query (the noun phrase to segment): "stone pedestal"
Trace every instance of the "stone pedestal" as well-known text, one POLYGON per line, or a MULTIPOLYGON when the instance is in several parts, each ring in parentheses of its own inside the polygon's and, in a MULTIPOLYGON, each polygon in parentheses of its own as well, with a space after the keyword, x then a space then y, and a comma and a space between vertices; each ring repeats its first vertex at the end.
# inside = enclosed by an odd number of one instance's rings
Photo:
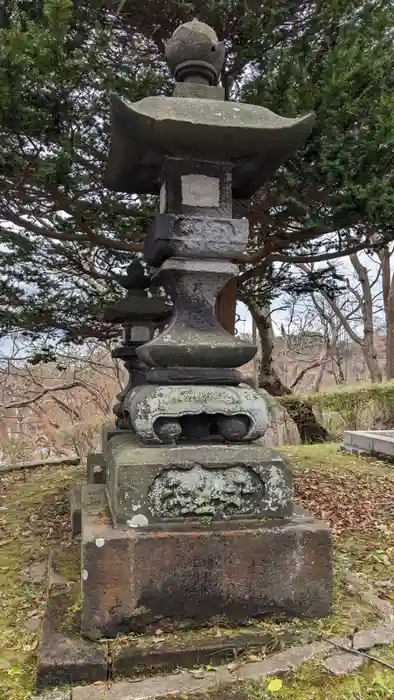
POLYGON ((82 569, 83 589, 82 634, 91 640, 139 630, 156 621, 164 628, 167 620, 172 626, 192 618, 194 624, 204 625, 220 616, 230 624, 240 624, 252 616, 281 615, 310 618, 328 616, 331 610, 332 587, 331 536, 327 526, 303 513, 296 513, 288 519, 233 521, 189 526, 179 523, 148 529, 138 529, 123 525, 113 526, 109 510, 98 504, 96 500, 85 508, 82 515, 82 569))
POLYGON ((304 617, 321 617, 330 614, 332 593, 331 534, 326 525, 293 508, 292 476, 281 456, 257 442, 241 446, 228 444, 202 444, 145 446, 131 433, 105 429, 103 436, 103 454, 107 484, 88 484, 81 488, 82 570, 83 605, 82 614, 82 634, 92 640, 143 629, 154 622, 175 625, 190 618, 198 625, 203 625, 220 615, 231 624, 240 624, 251 617, 271 614, 304 617))

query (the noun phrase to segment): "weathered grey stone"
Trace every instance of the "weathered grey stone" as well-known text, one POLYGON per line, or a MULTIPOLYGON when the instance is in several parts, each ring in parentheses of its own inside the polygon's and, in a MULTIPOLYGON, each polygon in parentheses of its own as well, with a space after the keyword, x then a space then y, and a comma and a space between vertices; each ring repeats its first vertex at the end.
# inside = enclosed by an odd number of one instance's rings
POLYGON ((87 456, 87 482, 94 484, 104 484, 106 477, 106 467, 105 462, 101 453, 89 453, 87 456))
POLYGON ((311 519, 281 520, 271 522, 253 521, 235 526, 221 524, 190 527, 180 525, 154 531, 140 530, 119 525, 114 530, 108 514, 107 521, 92 508, 83 512, 82 544, 84 577, 83 582, 84 607, 82 614, 82 631, 87 638, 113 637, 120 633, 141 629, 156 620, 170 619, 172 625, 190 618, 201 624, 219 615, 233 625, 256 615, 279 614, 304 617, 322 617, 330 614, 332 590, 331 535, 327 526, 311 519))
POLYGON ((312 643, 312 644, 294 647, 272 655, 262 661, 247 664, 237 669, 236 674, 237 679, 256 679, 281 673, 294 669, 324 652, 326 645, 323 643, 312 643))
POLYGON ((42 562, 34 562, 24 569, 22 574, 23 580, 29 583, 35 583, 39 584, 45 580, 48 572, 48 568, 47 561, 42 562))
POLYGON ((83 484, 81 487, 81 498, 82 510, 86 507, 94 506, 99 508, 106 508, 108 504, 108 494, 107 490, 106 485, 102 484, 83 484))
POLYGON ((173 93, 173 97, 183 98, 181 97, 210 99, 222 101, 225 99, 225 89, 220 86, 211 86, 194 83, 187 83, 176 83, 173 93))
POLYGON ((161 201, 160 212, 175 215, 184 216, 188 218, 193 216, 216 219, 220 218, 231 219, 232 215, 232 196, 231 184, 232 180, 231 167, 227 161, 223 162, 209 160, 185 158, 176 158, 167 156, 164 162, 162 174, 161 201), (202 192, 207 179, 214 179, 216 186, 216 196, 208 202, 205 196, 201 198, 202 192), (194 192, 184 186, 192 182, 196 185, 201 181, 200 196, 197 187, 194 192))
POLYGON ((383 645, 387 645, 394 641, 394 621, 393 623, 374 628, 362 630, 354 634, 353 639, 353 648, 362 650, 370 648, 374 646, 383 645))
POLYGON ((168 695, 183 694, 200 690, 207 690, 214 686, 216 691, 219 683, 223 684, 224 692, 219 696, 224 699, 232 696, 228 687, 242 679, 260 679, 291 670, 319 655, 324 648, 324 644, 316 643, 302 647, 298 647, 277 653, 262 661, 243 665, 232 674, 226 667, 218 667, 215 674, 207 672, 198 678, 193 674, 185 672, 147 679, 132 683, 125 681, 116 682, 106 689, 100 689, 89 687, 78 687, 73 690, 73 700, 147 700, 151 698, 163 698, 168 695))
POLYGON ((313 114, 293 119, 283 118, 260 106, 207 99, 164 97, 148 97, 136 103, 130 103, 112 95, 112 137, 105 179, 105 185, 113 190, 141 194, 146 193, 159 194, 162 182, 161 178, 164 159, 167 154, 183 157, 186 152, 189 157, 199 160, 227 160, 233 163, 233 196, 237 199, 248 199, 270 178, 277 168, 301 146, 311 131, 315 118, 313 114), (129 135, 137 133, 140 138, 132 140, 129 135), (149 163, 144 156, 149 152, 149 163))
POLYGON ((71 522, 71 529, 73 538, 81 534, 81 485, 75 485, 70 488, 69 494, 70 514, 71 522))
POLYGON ((340 653, 327 657, 323 662, 323 666, 331 673, 336 676, 346 675, 353 672, 359 668, 365 663, 365 659, 362 656, 350 653, 340 653))
MULTIPOLYGON (((235 654, 251 648, 258 648, 267 647, 278 639, 275 633, 263 632, 248 633, 243 630, 241 633, 225 634, 218 638, 188 641, 180 637, 178 646, 173 639, 169 645, 165 642, 147 647, 146 643, 140 646, 136 643, 133 637, 127 645, 127 638, 118 638, 117 643, 112 649, 113 671, 113 679, 141 676, 147 669, 169 673, 180 668, 194 668, 199 665, 212 664, 216 666, 225 661, 233 661, 235 654)), ((281 637, 288 644, 296 638, 296 634, 290 632, 281 637)))
POLYGON ((391 460, 394 458, 394 430, 368 430, 364 431, 344 431, 344 449, 350 451, 370 453, 375 455, 385 457, 391 460))
POLYGON ((71 613, 74 600, 74 596, 69 587, 59 586, 53 586, 49 589, 43 624, 42 637, 38 653, 36 684, 37 690, 87 681, 93 683, 93 682, 107 679, 107 663, 105 647, 82 639, 76 630, 72 636, 69 628, 70 622, 67 618, 71 613))
POLYGON ((367 588, 364 580, 358 575, 350 571, 345 571, 345 580, 351 590, 356 591, 363 602, 370 606, 379 616, 386 620, 394 619, 394 608, 386 601, 376 596, 372 591, 367 588))
POLYGON ((125 529, 114 528, 109 510, 104 512, 100 506, 92 504, 82 511, 82 556, 81 560, 83 605, 81 620, 81 632, 83 636, 93 640, 103 637, 115 637, 130 630, 129 618, 133 606, 132 599, 133 574, 135 573, 130 560, 130 549, 129 528, 125 529))
POLYGON ((227 281, 236 273, 237 267, 226 261, 194 260, 171 258, 163 263, 158 278, 174 300, 174 310, 172 322, 160 335, 137 349, 137 356, 149 366, 169 367, 173 366, 194 367, 211 367, 232 368, 240 366, 250 361, 256 353, 257 347, 226 332, 219 323, 215 314, 215 303, 218 294, 227 281))
MULTIPOLYGON (((102 451, 104 458, 104 462, 106 459, 106 454, 105 450, 110 440, 118 436, 123 437, 127 435, 127 431, 117 428, 113 423, 103 424, 101 441, 102 447, 102 451)), ((131 435, 133 435, 132 431, 129 431, 131 435)))
POLYGON ((152 317, 158 319, 167 318, 169 314, 168 308, 164 301, 157 298, 131 297, 130 296, 123 299, 119 299, 115 304, 105 310, 103 320, 109 323, 123 323, 132 317, 136 317, 141 321, 151 321, 152 317))
POLYGON ((140 324, 152 323, 153 324, 163 319, 168 317, 170 310, 164 299, 160 297, 152 296, 148 296, 147 290, 151 283, 150 277, 146 274, 143 266, 139 260, 134 260, 127 268, 126 275, 118 276, 117 281, 127 290, 127 294, 126 298, 120 299, 112 305, 104 309, 103 320, 110 323, 121 323, 126 322, 140 324))
POLYGON ((181 176, 181 187, 182 205, 201 208, 218 208, 220 201, 220 190, 219 186, 220 182, 218 178, 206 175, 192 173, 181 176))
POLYGON ((124 411, 136 435, 144 441, 153 443, 166 442, 160 436, 155 423, 161 419, 177 419, 182 427, 182 419, 186 416, 193 416, 195 423, 199 421, 201 416, 209 416, 211 421, 210 434, 206 437, 221 437, 230 442, 243 441, 247 442, 255 440, 263 436, 269 424, 269 414, 265 400, 262 395, 249 387, 209 385, 141 385, 128 393, 124 400, 124 411), (234 417, 244 419, 242 434, 234 432, 240 427, 230 422, 234 417), (234 433, 230 433, 233 427, 234 433))
POLYGON ((225 51, 224 43, 220 42, 214 30, 208 25, 195 19, 183 24, 177 28, 166 44, 165 56, 170 69, 177 80, 185 80, 189 74, 196 74, 205 77, 207 82, 216 84, 219 75, 224 63, 225 51))
POLYGON ((215 384, 236 386, 244 381, 241 372, 232 369, 187 367, 171 367, 167 368, 152 368, 147 371, 146 376, 146 381, 151 384, 209 384, 207 385, 215 384))
POLYGON ((81 534, 81 515, 84 505, 88 505, 92 503, 106 506, 107 500, 105 485, 101 483, 90 483, 86 484, 76 485, 70 489, 69 495, 72 527, 72 534, 74 537, 81 534))
POLYGON ((110 323, 123 323, 122 345, 113 350, 112 356, 123 360, 128 374, 128 382, 124 388, 117 396, 118 401, 113 408, 116 418, 116 428, 127 429, 123 408, 123 398, 132 387, 145 383, 146 366, 137 357, 136 348, 152 338, 156 327, 167 320, 171 314, 171 308, 162 297, 148 295, 147 289, 151 284, 151 278, 146 274, 142 264, 139 260, 135 260, 128 266, 126 276, 118 276, 118 281, 127 291, 127 296, 106 309, 103 316, 104 320, 110 323))
POLYGON ((232 679, 229 671, 224 669, 215 674, 208 674, 200 680, 187 672, 175 673, 170 675, 147 679, 137 682, 119 681, 106 688, 96 688, 89 686, 81 686, 73 689, 73 700, 146 700, 161 696, 165 696, 185 693, 191 691, 195 691, 215 685, 216 685, 219 679, 224 682, 231 682, 232 679))
POLYGON ((52 690, 44 692, 39 695, 30 696, 29 700, 72 700, 72 693, 71 689, 56 690, 52 690))
POLYGON ((106 460, 108 464, 108 485, 112 510, 118 522, 135 527, 137 522, 146 526, 166 520, 200 520, 205 514, 212 518, 239 519, 262 517, 286 517, 292 514, 292 476, 280 455, 268 449, 261 443, 245 444, 241 453, 235 445, 201 444, 167 447, 145 447, 130 435, 112 439, 106 449, 106 460))
MULTIPOLYGON (((131 437, 132 431, 103 436, 103 452, 107 467, 108 511, 94 502, 82 508, 83 634, 92 639, 140 629, 157 620, 175 625, 190 617, 202 625, 221 614, 230 624, 255 615, 278 614, 316 618, 330 613, 332 590, 331 534, 327 526, 307 516, 293 516, 291 478, 283 463, 265 454, 260 445, 247 444, 263 435, 269 419, 264 399, 248 387, 229 384, 147 384, 142 371, 138 387, 129 382, 117 405, 118 426, 132 428, 138 438, 131 437), (138 439, 153 443, 142 447, 138 439)), ((167 371, 224 370, 244 365, 254 357, 257 348, 226 332, 217 321, 215 305, 219 292, 238 270, 230 260, 246 247, 248 223, 232 221, 232 196, 247 198, 256 192, 307 137, 314 123, 314 114, 298 119, 284 119, 261 107, 212 99, 225 52, 212 29, 197 21, 181 26, 169 40, 165 55, 177 81, 199 86, 178 88, 178 97, 149 97, 133 105, 112 96, 113 131, 105 185, 122 192, 160 194, 160 224, 167 221, 167 230, 152 229, 146 248, 148 263, 159 268, 152 278, 153 285, 163 286, 174 302, 171 321, 158 336, 134 349, 140 361, 148 367, 167 371)))
POLYGON ((160 266, 168 257, 220 259, 231 260, 245 250, 248 241, 249 225, 247 219, 231 219, 197 216, 184 216, 173 214, 159 214, 154 220, 145 239, 145 258, 149 265, 160 266))
POLYGON ((254 514, 264 497, 264 487, 260 477, 254 471, 243 466, 229 467, 225 469, 207 469, 202 466, 196 465, 187 470, 169 469, 162 472, 155 480, 150 488, 149 499, 152 511, 162 518, 177 518, 194 515, 226 518, 254 514))

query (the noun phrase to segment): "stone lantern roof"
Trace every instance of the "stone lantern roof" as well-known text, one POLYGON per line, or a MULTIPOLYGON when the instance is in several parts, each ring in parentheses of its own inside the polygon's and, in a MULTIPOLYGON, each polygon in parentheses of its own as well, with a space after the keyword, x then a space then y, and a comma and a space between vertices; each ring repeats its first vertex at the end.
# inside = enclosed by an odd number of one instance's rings
POLYGON ((224 47, 211 28, 196 19, 179 27, 167 43, 166 56, 169 67, 177 82, 173 97, 151 96, 134 103, 127 102, 115 94, 111 95, 112 137, 105 179, 106 186, 113 190, 141 194, 158 194, 161 186, 160 181, 163 164, 167 157, 189 158, 228 162, 232 167, 232 195, 234 199, 246 199, 252 196, 296 150, 302 146, 312 129, 316 117, 313 113, 294 118, 281 117, 262 106, 224 101, 222 89, 216 87, 224 59, 224 47), (189 90, 181 89, 187 83, 189 90))

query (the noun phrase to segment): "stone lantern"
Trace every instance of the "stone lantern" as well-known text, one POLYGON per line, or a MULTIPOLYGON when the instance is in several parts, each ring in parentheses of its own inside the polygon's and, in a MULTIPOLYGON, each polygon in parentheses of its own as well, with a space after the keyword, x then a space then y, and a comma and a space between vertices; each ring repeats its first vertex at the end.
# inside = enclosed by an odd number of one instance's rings
POLYGON ((151 283, 150 276, 146 275, 140 260, 136 260, 128 266, 126 275, 119 277, 119 284, 128 291, 125 298, 118 301, 113 305, 105 309, 103 320, 109 323, 122 324, 123 330, 122 344, 112 352, 112 357, 122 359, 129 376, 127 384, 123 390, 117 395, 118 402, 114 407, 114 412, 116 416, 116 427, 123 429, 128 428, 123 409, 123 401, 133 387, 145 382, 147 368, 137 355, 136 351, 139 346, 152 339, 156 328, 170 316, 171 309, 162 298, 148 296, 147 290, 151 283))
POLYGON ((82 487, 82 556, 83 582, 82 633, 91 640, 143 628, 157 620, 170 620, 172 625, 188 618, 203 624, 220 615, 232 623, 269 613, 318 618, 330 613, 332 592, 331 537, 328 527, 293 506, 292 473, 279 454, 267 449, 262 440, 270 419, 264 396, 242 383, 238 368, 254 358, 256 347, 224 331, 215 317, 216 295, 238 271, 232 260, 247 248, 248 221, 232 218, 232 199, 251 197, 304 142, 313 127, 314 115, 284 119, 261 107, 225 101, 218 79, 224 62, 224 48, 210 27, 195 20, 179 27, 166 45, 166 59, 176 81, 173 97, 155 96, 131 104, 114 95, 112 99, 112 136, 105 186, 121 192, 159 195, 160 207, 145 240, 145 257, 155 284, 163 286, 174 301, 171 319, 160 334, 132 347, 143 371, 140 380, 131 382, 122 393, 121 429, 107 428, 103 438, 106 484, 96 484, 94 498, 88 487, 82 487))

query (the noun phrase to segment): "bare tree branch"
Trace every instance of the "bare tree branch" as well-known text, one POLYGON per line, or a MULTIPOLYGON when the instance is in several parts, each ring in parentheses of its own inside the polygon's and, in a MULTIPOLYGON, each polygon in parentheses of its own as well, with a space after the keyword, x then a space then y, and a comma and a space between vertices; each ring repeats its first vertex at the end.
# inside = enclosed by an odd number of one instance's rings
POLYGON ((79 381, 74 381, 68 384, 58 385, 51 387, 46 387, 40 392, 36 394, 32 397, 22 400, 12 402, 4 405, 2 410, 7 410, 15 408, 20 408, 25 407, 39 400, 44 396, 49 393, 60 391, 66 391, 84 385, 79 381))

